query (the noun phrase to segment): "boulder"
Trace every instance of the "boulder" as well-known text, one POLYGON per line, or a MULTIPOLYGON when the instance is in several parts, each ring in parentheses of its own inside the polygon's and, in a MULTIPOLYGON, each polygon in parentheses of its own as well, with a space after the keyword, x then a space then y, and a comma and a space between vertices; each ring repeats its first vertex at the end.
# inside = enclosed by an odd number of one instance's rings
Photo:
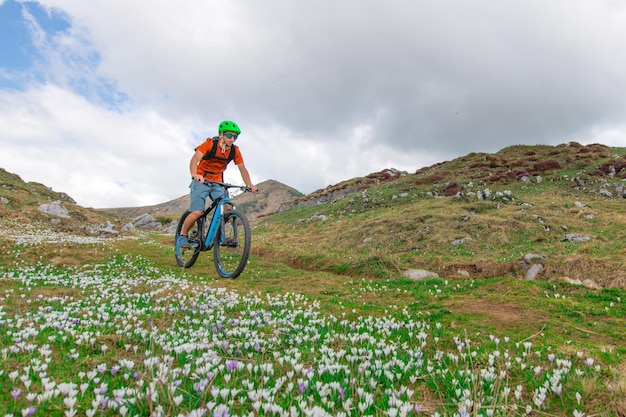
POLYGON ((403 272, 403 275, 408 278, 408 279, 417 281, 422 280, 428 278, 439 278, 439 275, 437 273, 425 270, 411 269, 403 272))
POLYGON ((465 237, 463 238, 457 239, 452 242, 451 243, 452 246, 457 246, 469 242, 473 240, 469 237, 465 237))
POLYGON ((535 280, 540 274, 543 271, 544 267, 541 263, 536 263, 529 267, 527 271, 526 272, 525 279, 531 281, 535 280))
POLYGON ((161 223, 157 222, 150 214, 145 213, 135 218, 132 222, 133 226, 137 229, 146 230, 160 230, 162 227, 161 223))
POLYGON ((587 241, 591 239, 591 237, 587 235, 573 234, 566 234, 562 240, 563 241, 567 241, 575 243, 583 242, 587 241))
POLYGON ((132 233, 136 231, 135 227, 132 222, 125 224, 121 229, 122 232, 127 233, 132 233))
POLYGON ((177 225, 178 227, 178 222, 177 220, 173 220, 166 228, 164 231, 165 233, 173 235, 176 233, 177 225))
POLYGON ((62 206, 60 201, 55 201, 48 204, 41 204, 38 208, 40 212, 57 217, 66 218, 70 218, 69 212, 62 206))

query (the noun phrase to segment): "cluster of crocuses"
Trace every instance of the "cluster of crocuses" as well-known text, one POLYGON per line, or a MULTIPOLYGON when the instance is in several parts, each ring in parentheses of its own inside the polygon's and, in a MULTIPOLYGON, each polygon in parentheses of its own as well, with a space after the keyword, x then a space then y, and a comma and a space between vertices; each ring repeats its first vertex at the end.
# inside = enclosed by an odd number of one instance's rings
POLYGON ((0 295, 0 385, 0 409, 12 416, 50 415, 195 416, 359 416, 390 415, 477 416, 522 415, 536 410, 548 413, 576 395, 574 416, 584 415, 585 399, 573 389, 585 378, 594 378, 602 368, 586 353, 568 356, 533 345, 531 341, 517 343, 505 337, 457 334, 401 308, 385 317, 323 314, 317 303, 300 294, 240 294, 183 274, 176 276, 158 271, 142 259, 128 257, 105 264, 75 269, 55 269, 39 265, 2 272, 3 291, 0 295))
POLYGON ((109 243, 116 240, 139 239, 141 233, 122 235, 93 235, 85 229, 85 234, 74 234, 52 230, 49 224, 41 222, 22 223, 12 219, 4 219, 0 227, 0 234, 3 238, 12 240, 18 245, 30 245, 49 244, 68 243, 85 245, 90 244, 102 244, 109 243))

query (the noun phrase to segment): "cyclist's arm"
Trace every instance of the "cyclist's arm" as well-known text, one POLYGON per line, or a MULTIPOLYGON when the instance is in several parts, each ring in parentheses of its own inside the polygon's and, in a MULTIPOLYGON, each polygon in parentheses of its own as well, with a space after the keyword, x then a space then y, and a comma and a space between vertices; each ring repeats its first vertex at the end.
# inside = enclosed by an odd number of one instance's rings
POLYGON ((198 151, 196 151, 192 158, 191 157, 189 168, 192 178, 197 181, 204 182, 204 180, 203 176, 197 173, 197 167, 200 162, 204 156, 202 152, 198 151))
POLYGON ((239 169, 242 178, 245 184, 250 188, 252 192, 256 192, 257 191, 257 187, 256 186, 252 184, 249 173, 243 162, 242 163, 237 165, 239 169))

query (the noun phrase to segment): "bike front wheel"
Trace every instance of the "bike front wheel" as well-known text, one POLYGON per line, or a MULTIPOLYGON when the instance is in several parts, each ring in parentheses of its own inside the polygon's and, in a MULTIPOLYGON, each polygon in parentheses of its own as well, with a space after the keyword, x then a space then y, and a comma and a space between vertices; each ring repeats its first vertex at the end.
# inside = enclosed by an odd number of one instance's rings
POLYGON ((243 271, 247 263, 250 254, 251 246, 251 227, 247 218, 242 213, 237 210, 230 210, 224 214, 224 223, 216 235, 213 249, 215 266, 219 275, 224 278, 237 278, 243 271))
POLYGON ((177 226, 174 243, 175 251, 175 257, 178 265, 184 268, 189 268, 195 263, 201 250, 202 240, 201 232, 202 228, 200 219, 195 222, 188 232, 189 246, 187 247, 179 247, 177 244, 185 219, 189 216, 190 212, 186 211, 181 217, 177 226))

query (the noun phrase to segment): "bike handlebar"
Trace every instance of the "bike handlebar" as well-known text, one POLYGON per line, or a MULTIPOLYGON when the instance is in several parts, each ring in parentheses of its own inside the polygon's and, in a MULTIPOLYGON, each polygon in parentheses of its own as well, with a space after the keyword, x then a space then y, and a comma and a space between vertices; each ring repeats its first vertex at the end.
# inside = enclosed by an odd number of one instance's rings
POLYGON ((205 179, 204 181, 205 183, 209 183, 216 184, 228 189, 229 188, 238 188, 242 191, 247 192, 252 192, 251 187, 244 186, 240 185, 237 185, 226 183, 216 181, 212 181, 205 179))

